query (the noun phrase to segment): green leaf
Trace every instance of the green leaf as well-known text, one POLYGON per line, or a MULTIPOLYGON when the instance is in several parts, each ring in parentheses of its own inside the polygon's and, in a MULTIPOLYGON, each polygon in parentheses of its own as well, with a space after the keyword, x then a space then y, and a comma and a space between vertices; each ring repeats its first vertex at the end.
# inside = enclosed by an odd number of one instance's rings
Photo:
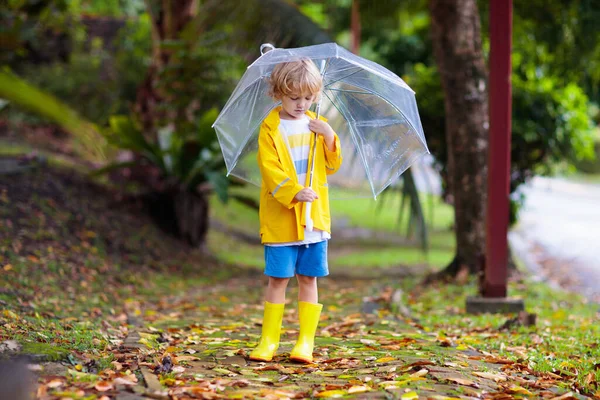
POLYGON ((124 162, 119 162, 111 163, 101 168, 97 169, 93 171, 88 174, 90 176, 97 176, 105 174, 114 170, 135 166, 137 163, 134 161, 128 161, 124 162))
POLYGON ((229 181, 227 177, 223 173, 215 172, 207 172, 206 176, 208 180, 212 185, 218 197, 223 203, 227 203, 228 199, 228 195, 229 181))

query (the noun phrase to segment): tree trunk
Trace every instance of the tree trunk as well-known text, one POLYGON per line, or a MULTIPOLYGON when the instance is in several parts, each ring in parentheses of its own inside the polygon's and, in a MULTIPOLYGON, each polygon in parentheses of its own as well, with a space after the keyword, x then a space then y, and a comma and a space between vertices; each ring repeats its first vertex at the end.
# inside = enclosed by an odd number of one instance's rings
POLYGON ((475 0, 430 0, 429 6, 432 19, 432 36, 435 59, 439 69, 445 96, 446 132, 448 155, 448 186, 453 198, 455 214, 456 256, 450 265, 439 274, 456 276, 462 271, 467 271, 471 274, 480 274, 483 270, 485 255, 485 221, 488 133, 488 118, 487 73, 482 51, 479 14, 475 0))
POLYGON ((208 200, 203 193, 192 192, 184 189, 175 194, 174 199, 174 207, 178 231, 180 237, 187 241, 191 246, 200 246, 204 245, 209 225, 208 204, 208 200))

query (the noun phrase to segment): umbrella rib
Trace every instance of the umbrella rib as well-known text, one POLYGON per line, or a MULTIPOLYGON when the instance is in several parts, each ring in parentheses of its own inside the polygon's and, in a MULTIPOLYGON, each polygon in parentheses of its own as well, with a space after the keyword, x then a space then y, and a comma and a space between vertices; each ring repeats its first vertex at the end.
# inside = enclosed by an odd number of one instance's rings
POLYGON ((354 67, 357 68, 357 71, 355 71, 349 74, 334 81, 330 82, 325 85, 326 88, 328 88, 332 85, 340 81, 358 73, 364 70, 361 67, 357 66, 354 67))
MULTIPOLYGON (((331 102, 349 122, 351 121, 353 122, 348 124, 352 138, 359 153, 361 159, 365 168, 369 184, 371 187, 372 193, 376 196, 372 181, 372 178, 369 167, 367 163, 361 147, 358 142, 358 135, 355 131, 354 120, 351 116, 352 114, 347 112, 341 101, 339 103, 340 109, 336 104, 326 92, 324 91, 325 94, 331 102)), ((334 95, 337 99, 337 96, 334 92, 334 95)))
POLYGON ((360 91, 356 90, 352 90, 340 89, 332 88, 328 87, 327 89, 333 91, 335 91, 347 93, 367 94, 371 94, 368 92, 360 91))
MULTIPOLYGON (((371 94, 380 98, 384 100, 400 114, 401 114, 404 119, 412 129, 416 132, 420 140, 422 138, 421 137, 418 130, 416 129, 412 123, 406 116, 403 112, 384 96, 378 93, 376 93, 360 85, 353 83, 347 83, 349 84, 357 87, 364 90, 369 94, 371 94)), ((427 145, 421 140, 421 141, 425 146, 427 150, 427 145)))

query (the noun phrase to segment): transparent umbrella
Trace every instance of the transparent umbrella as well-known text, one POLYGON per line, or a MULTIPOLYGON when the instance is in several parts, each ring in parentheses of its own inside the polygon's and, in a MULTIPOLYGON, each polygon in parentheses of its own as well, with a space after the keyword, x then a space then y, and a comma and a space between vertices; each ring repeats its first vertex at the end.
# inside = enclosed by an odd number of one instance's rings
POLYGON ((289 49, 274 48, 262 54, 254 63, 249 66, 213 125, 216 130, 227 168, 227 173, 260 187, 261 177, 257 162, 258 134, 261 123, 271 110, 280 104, 268 96, 268 80, 275 65, 305 58, 312 59, 323 74, 323 94, 320 106, 320 112, 339 136, 344 160, 341 168, 335 174, 328 177, 331 198, 376 197, 424 154, 429 153, 418 112, 415 93, 401 78, 378 64, 353 54, 334 43, 289 49))

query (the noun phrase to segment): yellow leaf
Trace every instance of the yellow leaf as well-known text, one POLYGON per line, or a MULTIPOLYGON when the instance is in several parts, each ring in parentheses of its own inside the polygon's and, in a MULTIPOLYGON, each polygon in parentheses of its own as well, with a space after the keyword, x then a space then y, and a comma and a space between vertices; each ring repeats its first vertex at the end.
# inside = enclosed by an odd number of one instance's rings
POLYGON ((321 398, 334 398, 341 397, 345 396, 347 392, 342 390, 327 390, 329 391, 324 391, 317 394, 316 397, 321 398))
POLYGON ((331 311, 338 311, 339 309, 340 308, 334 305, 330 305, 329 307, 328 305, 328 310, 331 311))
POLYGON ((175 379, 171 378, 168 378, 160 380, 160 383, 164 384, 166 386, 173 386, 175 383, 175 379))
POLYGON ((82 371, 83 369, 83 368, 80 364, 76 364, 78 365, 75 365, 75 369, 78 371, 82 371))
POLYGON ((9 310, 3 310, 3 315, 6 317, 13 319, 17 319, 19 318, 18 315, 13 312, 9 310))
POLYGON ((220 300, 221 302, 226 303, 230 301, 228 297, 224 296, 220 296, 220 300))
POLYGON ((514 394, 519 393, 517 394, 522 394, 530 396, 533 396, 533 393, 522 387, 514 385, 508 389, 508 393, 514 394))
POLYGON ((213 371, 226 375, 233 376, 237 375, 237 374, 229 370, 222 368, 213 368, 213 371))
POLYGON ((458 350, 468 350, 468 347, 466 345, 460 344, 462 345, 459 345, 455 348, 458 350))
POLYGON ((401 398, 403 400, 409 400, 418 399, 419 397, 417 393, 413 391, 405 393, 401 396, 401 398))
POLYGON ((13 269, 13 266, 11 264, 7 264, 2 268, 6 271, 9 271, 13 269))
POLYGON ((165 352, 170 353, 175 353, 182 350, 181 348, 173 346, 170 346, 166 348, 165 352))
POLYGON ((376 360, 376 362, 381 363, 389 362, 392 361, 396 360, 395 357, 384 357, 376 360))
POLYGON ((356 386, 353 386, 348 389, 348 393, 352 394, 353 393, 360 393, 372 390, 370 387, 362 385, 358 386, 359 385, 354 385, 356 386))

